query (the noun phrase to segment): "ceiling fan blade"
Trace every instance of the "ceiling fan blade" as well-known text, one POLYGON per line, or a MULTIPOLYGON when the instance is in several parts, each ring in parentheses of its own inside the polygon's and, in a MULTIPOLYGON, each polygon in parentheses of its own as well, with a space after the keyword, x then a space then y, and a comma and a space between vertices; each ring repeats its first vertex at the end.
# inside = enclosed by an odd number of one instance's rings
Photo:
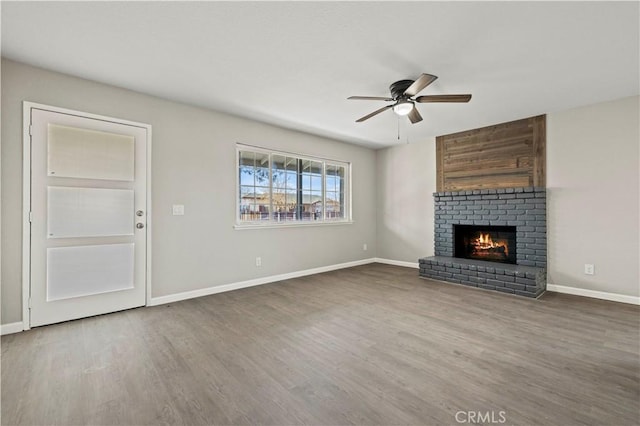
POLYGON ((424 73, 416 80, 405 90, 404 95, 411 97, 414 96, 436 80, 437 76, 432 75, 424 73))
POLYGON ((360 118, 361 119, 356 120, 356 122, 362 122, 384 111, 393 107, 393 105, 388 105, 386 106, 381 108, 367 115, 360 118))
POLYGON ((422 116, 420 114, 415 106, 414 107, 411 112, 407 115, 412 124, 414 124, 423 120, 422 116))
POLYGON ((393 101, 394 99, 386 97, 382 97, 362 96, 351 96, 346 99, 353 100, 376 100, 389 101, 393 101))
POLYGON ((419 103, 442 102, 469 102, 472 96, 471 94, 457 94, 455 95, 431 95, 416 97, 415 101, 419 103))

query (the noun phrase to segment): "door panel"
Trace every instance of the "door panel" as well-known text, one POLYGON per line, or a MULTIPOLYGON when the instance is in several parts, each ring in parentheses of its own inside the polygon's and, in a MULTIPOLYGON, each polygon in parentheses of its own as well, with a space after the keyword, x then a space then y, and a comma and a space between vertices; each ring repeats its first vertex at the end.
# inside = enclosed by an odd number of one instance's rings
POLYGON ((69 187, 60 187, 48 186, 48 238, 133 235, 134 229, 134 217, 131 213, 134 209, 134 191, 122 189, 87 188, 69 187))
POLYGON ((59 125, 51 123, 48 126, 48 175, 53 176, 130 181, 134 181, 134 168, 135 138, 130 135, 113 133, 59 125))
POLYGON ((64 299, 106 293, 114 291, 130 289, 134 288, 134 244, 114 244, 113 245, 83 246, 47 248, 47 302, 64 299))
POLYGON ((31 110, 31 230, 30 325, 35 326, 106 313, 144 305, 146 300, 146 186, 147 128, 35 108, 31 110))

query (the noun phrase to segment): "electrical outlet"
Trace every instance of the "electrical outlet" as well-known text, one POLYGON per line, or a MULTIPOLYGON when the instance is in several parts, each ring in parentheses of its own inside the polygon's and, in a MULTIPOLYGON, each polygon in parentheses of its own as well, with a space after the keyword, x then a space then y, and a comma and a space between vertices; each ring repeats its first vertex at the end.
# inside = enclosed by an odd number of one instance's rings
POLYGON ((584 267, 584 273, 587 275, 594 275, 594 265, 592 264, 585 264, 584 267))
POLYGON ((256 267, 261 267, 262 264, 261 257, 256 257, 255 263, 256 265, 256 267))
POLYGON ((366 243, 364 243, 363 246, 363 251, 367 251, 368 249, 368 247, 366 243))

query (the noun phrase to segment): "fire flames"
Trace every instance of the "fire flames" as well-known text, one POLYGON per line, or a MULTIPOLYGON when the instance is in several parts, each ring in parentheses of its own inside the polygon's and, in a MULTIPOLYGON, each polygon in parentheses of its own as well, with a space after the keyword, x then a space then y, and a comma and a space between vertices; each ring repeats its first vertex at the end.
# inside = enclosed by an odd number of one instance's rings
POLYGON ((480 233, 479 237, 474 241, 474 246, 476 250, 486 251, 493 252, 498 251, 502 253, 506 256, 508 256, 508 249, 506 244, 502 241, 498 241, 494 242, 491 237, 490 233, 480 233))

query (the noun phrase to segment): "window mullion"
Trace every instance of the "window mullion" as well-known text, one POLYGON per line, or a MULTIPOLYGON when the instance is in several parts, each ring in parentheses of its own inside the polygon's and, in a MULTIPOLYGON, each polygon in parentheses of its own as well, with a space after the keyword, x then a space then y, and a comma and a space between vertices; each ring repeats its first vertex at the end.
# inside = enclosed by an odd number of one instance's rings
POLYGON ((345 184, 347 177, 347 170, 343 167, 343 176, 340 180, 338 191, 338 199, 339 199, 342 216, 346 219, 349 213, 350 206, 348 207, 346 206, 347 202, 346 201, 345 184))
POLYGON ((302 159, 296 158, 297 168, 297 192, 296 190, 297 196, 297 204, 296 208, 297 214, 297 220, 303 221, 303 189, 302 166, 302 159))
POLYGON ((323 208, 322 221, 326 221, 326 202, 327 204, 326 195, 326 162, 323 161, 321 180, 322 200, 323 208))
POLYGON ((272 156, 271 152, 268 156, 269 180, 269 197, 270 201, 269 205, 268 220, 272 222, 274 210, 273 205, 273 187, 272 164, 272 156))

